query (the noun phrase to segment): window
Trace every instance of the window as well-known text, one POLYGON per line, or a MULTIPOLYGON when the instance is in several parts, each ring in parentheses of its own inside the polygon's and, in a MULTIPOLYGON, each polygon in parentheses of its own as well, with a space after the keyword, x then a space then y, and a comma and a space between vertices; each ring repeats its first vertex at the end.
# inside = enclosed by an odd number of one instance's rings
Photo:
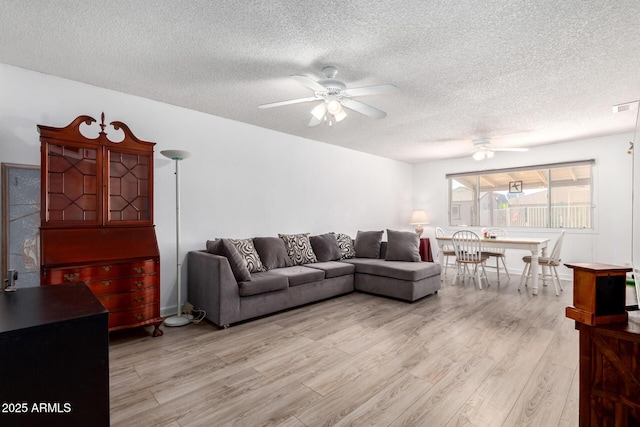
POLYGON ((592 168, 594 160, 574 162, 447 175, 449 186, 449 224, 453 226, 563 228, 592 228, 592 168))

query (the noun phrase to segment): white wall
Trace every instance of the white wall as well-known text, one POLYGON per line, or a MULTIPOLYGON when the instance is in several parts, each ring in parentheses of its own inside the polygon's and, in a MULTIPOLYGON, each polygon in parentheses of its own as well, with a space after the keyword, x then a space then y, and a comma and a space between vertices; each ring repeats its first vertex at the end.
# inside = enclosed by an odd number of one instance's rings
MULTIPOLYGON (((155 171, 155 222, 161 257, 161 306, 164 315, 175 310, 176 300, 175 247, 175 179, 173 162, 158 153, 166 149, 186 149, 194 155, 181 163, 182 257, 189 250, 204 248, 206 239, 218 237, 274 236, 278 233, 322 233, 330 231, 344 232, 355 237, 357 229, 411 229, 407 223, 412 209, 412 166, 407 164, 269 130, 129 95, 0 64, 0 162, 40 165, 38 124, 60 127, 66 126, 79 115, 86 114, 98 119, 104 111, 106 123, 117 120, 126 123, 139 139, 156 142, 155 171)), ((186 272, 183 267, 183 284, 186 292, 186 272)))
MULTIPOLYGON (((441 226, 451 233, 456 231, 456 227, 448 227, 448 184, 445 174, 581 160, 595 159, 593 174, 594 228, 590 230, 566 230, 562 251, 562 262, 594 262, 618 265, 631 265, 631 197, 632 157, 626 153, 633 134, 621 134, 604 137, 556 144, 533 148, 525 153, 498 152, 492 159, 476 162, 472 157, 432 162, 416 165, 414 169, 414 205, 424 206, 431 220, 429 231, 433 237, 434 226, 441 226)), ((539 237, 551 237, 552 246, 560 230, 516 228, 509 230, 511 235, 539 237)), ((523 268, 521 258, 526 252, 510 251, 507 255, 509 272, 521 273, 523 268)), ((563 266, 558 272, 568 279, 572 277, 572 271, 563 266)))

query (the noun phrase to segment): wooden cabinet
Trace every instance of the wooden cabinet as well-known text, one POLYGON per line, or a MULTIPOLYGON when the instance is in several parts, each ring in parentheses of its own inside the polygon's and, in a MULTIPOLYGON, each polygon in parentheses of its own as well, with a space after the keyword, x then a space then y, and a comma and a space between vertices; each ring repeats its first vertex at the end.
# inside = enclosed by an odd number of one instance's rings
POLYGON ((631 271, 631 268, 597 263, 567 263, 566 266, 573 269, 573 283, 574 287, 573 300, 574 306, 566 308, 566 316, 586 325, 597 325, 617 323, 623 323, 627 321, 627 314, 625 308, 625 297, 626 273, 631 271))
POLYGON ((573 307, 566 307, 566 317, 576 320, 576 327, 580 332, 579 401, 580 427, 611 426, 640 426, 640 366, 637 362, 640 352, 640 319, 637 313, 631 314, 627 313, 625 308, 626 296, 626 274, 632 268, 596 263, 573 263, 564 265, 573 269, 573 307))
POLYGON ((153 148, 155 144, 137 139, 123 122, 111 122, 115 135, 113 141, 107 137, 103 113, 100 125, 90 116, 80 116, 63 129, 40 125, 42 194, 41 207, 41 285, 84 282, 109 311, 109 331, 152 324, 154 328, 153 336, 162 335, 160 311, 160 275, 159 254, 153 222, 153 148), (87 137, 81 132, 81 127, 100 127, 100 131, 95 139, 87 137))
POLYGON ((134 324, 154 323, 157 318, 156 308, 159 302, 158 264, 157 259, 136 259, 97 264, 84 264, 47 269, 44 284, 78 283, 84 282, 110 313, 109 320, 110 331, 124 328, 134 324))
POLYGON ((637 361, 640 356, 640 312, 631 312, 627 323, 599 326, 593 326, 577 323, 580 334, 580 393, 579 410, 581 427, 610 426, 640 426, 640 366, 637 361))

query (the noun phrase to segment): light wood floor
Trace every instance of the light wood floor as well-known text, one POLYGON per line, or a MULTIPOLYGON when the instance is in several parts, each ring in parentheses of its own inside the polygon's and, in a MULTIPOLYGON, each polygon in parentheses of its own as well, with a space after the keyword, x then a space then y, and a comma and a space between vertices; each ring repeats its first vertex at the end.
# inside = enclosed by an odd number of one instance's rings
POLYGON ((578 334, 572 321, 564 317, 564 309, 572 303, 571 284, 564 282, 564 293, 556 298, 552 286, 542 288, 538 297, 517 289, 519 276, 498 287, 490 272, 493 283, 489 289, 477 290, 473 284, 450 286, 448 278, 439 293, 412 304, 360 293, 355 293, 238 325, 223 331, 207 322, 178 328, 163 327, 164 337, 150 338, 148 328, 112 334, 110 347, 111 425, 172 426, 343 426, 578 426, 578 334))

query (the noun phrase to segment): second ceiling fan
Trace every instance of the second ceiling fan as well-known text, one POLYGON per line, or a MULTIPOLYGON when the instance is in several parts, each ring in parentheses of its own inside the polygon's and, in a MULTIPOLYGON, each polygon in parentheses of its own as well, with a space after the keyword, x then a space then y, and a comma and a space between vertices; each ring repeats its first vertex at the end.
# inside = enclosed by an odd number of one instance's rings
POLYGON ((303 85, 315 92, 313 96, 264 104, 257 106, 263 109, 306 102, 323 101, 311 110, 311 118, 307 126, 313 127, 325 123, 332 124, 343 120, 347 115, 342 107, 358 112, 369 117, 380 119, 386 116, 386 112, 354 99, 354 97, 389 93, 397 90, 397 86, 390 84, 385 84, 347 89, 346 83, 335 78, 338 70, 334 67, 329 66, 322 69, 326 78, 317 81, 305 75, 296 75, 290 76, 303 85))
POLYGON ((475 151, 472 157, 477 161, 482 160, 493 157, 494 152, 500 151, 523 152, 528 151, 528 148, 510 147, 492 147, 490 139, 481 139, 472 141, 475 151))

